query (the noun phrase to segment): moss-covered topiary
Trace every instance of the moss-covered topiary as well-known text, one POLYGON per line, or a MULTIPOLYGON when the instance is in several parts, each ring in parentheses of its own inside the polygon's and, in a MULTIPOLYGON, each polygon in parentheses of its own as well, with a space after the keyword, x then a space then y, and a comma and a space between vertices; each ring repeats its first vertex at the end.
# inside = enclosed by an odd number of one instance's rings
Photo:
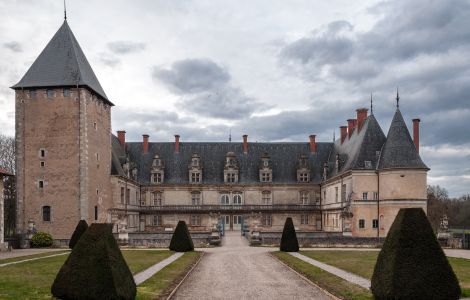
POLYGON ((88 229, 88 225, 86 221, 84 220, 80 220, 77 225, 74 232, 73 233, 69 242, 69 248, 72 249, 73 249, 76 244, 85 231, 88 229))
POLYGON ((31 247, 35 248, 48 247, 49 247, 53 245, 53 239, 51 235, 51 234, 44 232, 39 232, 41 231, 37 232, 32 236, 30 243, 31 247))
POLYGON ((451 267, 434 234, 431 226, 422 208, 408 208, 400 210, 390 229, 376 263, 372 279, 371 289, 375 299, 441 299, 446 300, 459 299, 460 289, 458 281, 451 267))
POLYGON ((299 246, 298 241, 296 236, 296 232, 293 223, 292 218, 288 217, 285 222, 285 223, 281 239, 280 247, 280 251, 289 252, 298 252, 299 250, 299 246))
POLYGON ((51 289, 52 295, 60 299, 134 299, 136 295, 136 286, 132 275, 112 234, 112 224, 101 224, 93 223, 86 231, 79 240, 57 275, 51 289))
POLYGON ((179 221, 176 228, 174 232, 171 240, 169 249, 173 251, 180 252, 184 252, 193 251, 194 249, 194 245, 187 226, 185 222, 183 221, 179 221))

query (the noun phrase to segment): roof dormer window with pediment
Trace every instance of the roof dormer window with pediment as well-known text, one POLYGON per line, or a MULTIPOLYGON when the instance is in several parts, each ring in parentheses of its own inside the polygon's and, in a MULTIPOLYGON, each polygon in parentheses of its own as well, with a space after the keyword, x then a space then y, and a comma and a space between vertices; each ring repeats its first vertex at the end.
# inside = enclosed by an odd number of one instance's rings
POLYGON ((198 154, 193 154, 189 165, 188 167, 189 171, 189 181, 190 183, 195 184, 202 183, 202 170, 203 168, 198 154))
POLYGON ((308 160, 307 156, 303 155, 299 158, 299 160, 297 168, 297 181, 300 183, 306 183, 310 181, 310 169, 308 165, 308 160))
POLYGON ((259 172, 260 182, 272 182, 273 178, 272 173, 272 164, 269 157, 268 153, 264 153, 261 158, 261 164, 260 162, 259 172))
POLYGON ((226 155, 226 162, 224 168, 224 182, 227 183, 235 183, 239 181, 239 171, 238 164, 236 160, 236 157, 234 152, 228 152, 226 155))
POLYGON ((158 184, 163 183, 164 179, 164 164, 162 160, 159 156, 159 154, 155 155, 152 162, 151 173, 151 183, 156 184, 158 184))

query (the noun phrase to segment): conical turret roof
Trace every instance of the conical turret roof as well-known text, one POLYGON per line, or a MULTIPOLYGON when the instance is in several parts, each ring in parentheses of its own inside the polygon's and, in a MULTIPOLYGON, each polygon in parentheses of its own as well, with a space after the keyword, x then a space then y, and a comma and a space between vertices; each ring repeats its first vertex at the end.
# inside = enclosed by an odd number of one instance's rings
POLYGON ((429 169, 422 161, 418 153, 399 109, 397 108, 390 127, 385 144, 382 151, 379 165, 379 169, 407 168, 416 169, 429 169))
POLYGON ((65 21, 20 81, 12 89, 47 87, 70 86, 86 86, 104 99, 107 103, 111 104, 92 69, 66 20, 65 21))

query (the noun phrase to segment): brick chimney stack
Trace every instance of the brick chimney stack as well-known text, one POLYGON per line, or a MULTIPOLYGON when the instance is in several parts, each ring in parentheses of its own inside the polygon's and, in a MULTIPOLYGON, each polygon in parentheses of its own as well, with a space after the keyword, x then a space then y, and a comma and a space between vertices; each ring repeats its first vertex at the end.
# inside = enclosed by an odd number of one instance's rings
POLYGON ((121 145, 122 146, 126 145, 125 144, 125 137, 126 131, 117 131, 118 138, 119 142, 121 145))
POLYGON ((143 134, 143 142, 142 146, 143 150, 143 154, 147 154, 148 152, 149 143, 148 145, 149 138, 149 135, 147 134, 143 134))
POLYGON ((246 154, 248 153, 248 143, 247 141, 248 135, 244 134, 246 135, 243 135, 243 153, 246 154))
POLYGON ((173 137, 175 137, 175 147, 174 149, 175 153, 179 153, 180 147, 180 135, 177 134, 173 137))
POLYGON ((347 128, 349 127, 345 126, 340 126, 341 143, 342 145, 345 139, 346 139, 347 133, 347 128))
POLYGON ((311 153, 315 153, 317 152, 316 135, 311 135, 309 136, 310 144, 310 149, 311 153))
POLYGON ((416 118, 412 120, 413 122, 413 139, 416 149, 419 155, 419 127, 420 119, 418 118, 416 118))
POLYGON ((355 127, 356 127, 357 120, 355 119, 349 119, 347 120, 348 124, 348 138, 351 138, 351 136, 355 127))
POLYGON ((359 131, 360 131, 364 122, 367 117, 368 108, 360 108, 356 110, 357 114, 357 127, 359 131))

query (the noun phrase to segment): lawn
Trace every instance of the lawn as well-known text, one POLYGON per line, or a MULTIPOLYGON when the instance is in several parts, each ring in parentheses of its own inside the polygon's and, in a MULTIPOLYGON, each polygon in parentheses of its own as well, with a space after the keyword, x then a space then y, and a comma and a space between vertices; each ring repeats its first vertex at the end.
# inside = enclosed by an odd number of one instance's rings
MULTIPOLYGON (((301 254, 339 268, 361 276, 370 279, 372 276, 376 260, 379 252, 373 251, 332 251, 326 250, 324 251, 302 251, 301 254)), ((462 291, 462 296, 470 297, 470 260, 466 259, 447 257, 459 281, 462 291)))
MULTIPOLYGON (((68 256, 63 254, 62 256, 50 257, 28 262, 21 263, 9 266, 0 267, 0 299, 51 299, 50 288, 57 273, 68 256)), ((127 251, 122 251, 123 255, 131 270, 135 274, 170 256, 174 252, 168 251, 140 250, 129 250, 127 251)))
POLYGON ((49 252, 36 254, 28 255, 17 257, 5 259, 0 259, 0 264, 1 264, 18 261, 29 259, 36 258, 64 253, 69 252, 69 250, 59 250, 57 251, 49 252))
POLYGON ((367 290, 361 287, 314 266, 310 265, 295 257, 294 257, 287 253, 283 252, 274 252, 273 255, 292 268, 306 277, 312 282, 333 294, 343 299, 349 299, 360 300, 373 299, 372 294, 367 290))

